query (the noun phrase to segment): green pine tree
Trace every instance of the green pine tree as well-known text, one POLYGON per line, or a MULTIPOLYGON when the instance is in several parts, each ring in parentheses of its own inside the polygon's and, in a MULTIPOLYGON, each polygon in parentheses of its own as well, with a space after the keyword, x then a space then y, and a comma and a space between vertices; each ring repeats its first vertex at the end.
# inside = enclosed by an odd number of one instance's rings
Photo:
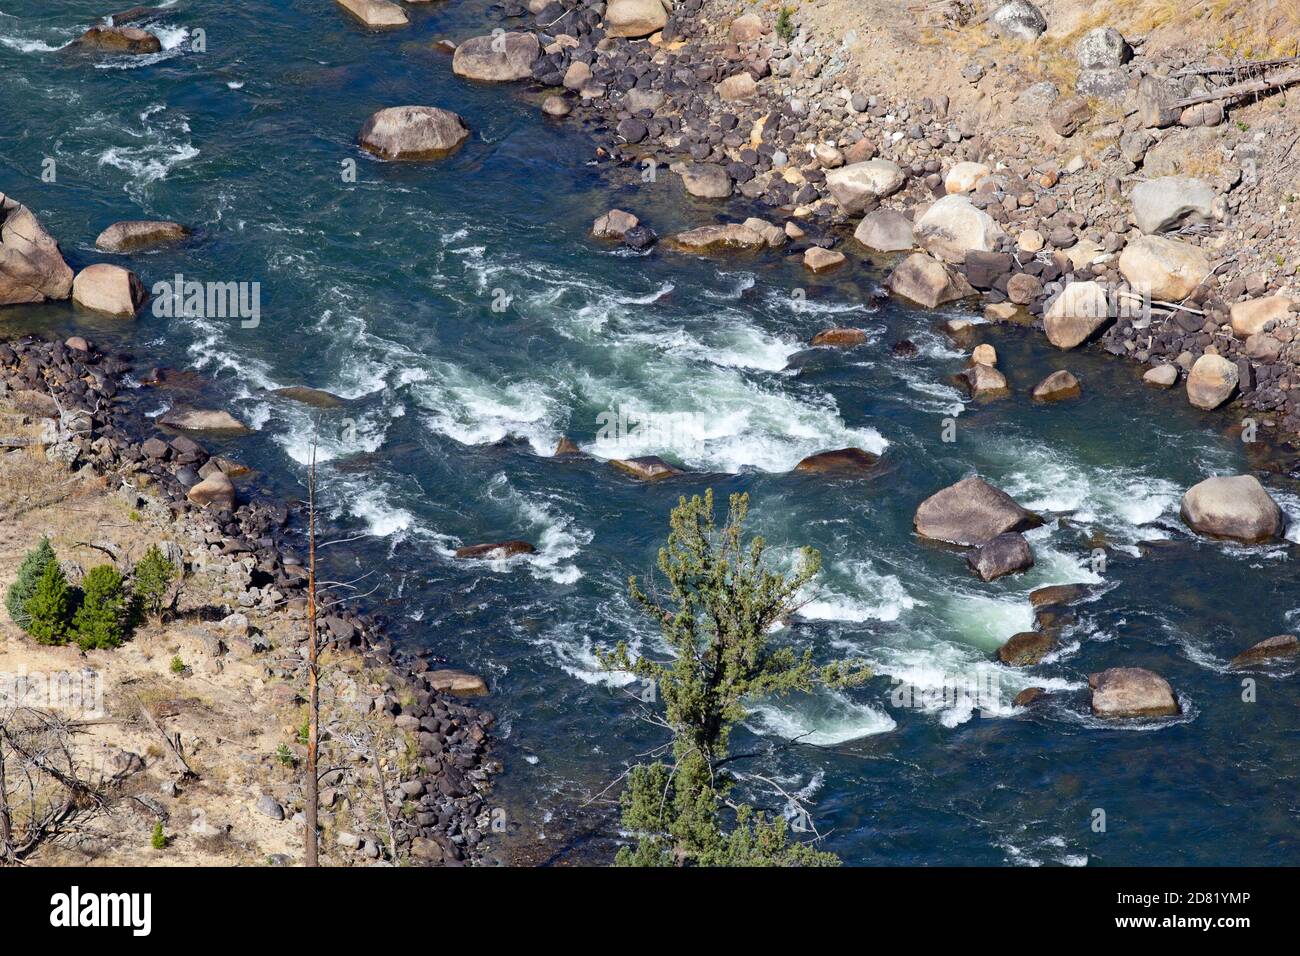
POLYGON ((121 644, 125 636, 128 610, 123 578, 119 572, 110 565, 100 565, 88 571, 83 584, 83 600, 72 619, 72 633, 76 642, 83 650, 116 648, 121 644))
POLYGON ((631 672, 653 683, 665 723, 672 730, 672 759, 632 767, 621 800, 624 826, 639 835, 637 845, 619 851, 618 865, 788 866, 838 865, 838 857, 790 839, 784 819, 735 802, 730 796, 735 784, 727 745, 733 726, 747 716, 749 701, 815 689, 819 686, 844 687, 862 683, 870 673, 855 661, 816 666, 809 651, 797 656, 791 648, 770 645, 770 629, 799 607, 800 593, 818 573, 821 558, 814 549, 803 548, 797 570, 788 576, 767 568, 763 539, 743 539, 749 496, 732 494, 726 525, 716 526, 711 490, 704 497, 682 498, 671 514, 668 544, 659 554, 658 566, 668 585, 662 602, 630 580, 632 597, 660 626, 674 657, 663 662, 631 657, 625 644, 600 657, 605 668, 631 672))
POLYGON ((163 612, 168 588, 176 574, 176 570, 156 545, 151 545, 133 569, 131 590, 134 602, 140 613, 159 620, 163 612))
POLYGON ((69 587, 58 561, 54 560, 46 564, 30 598, 26 602, 24 609, 28 619, 27 630, 40 644, 60 644, 66 641, 71 604, 69 587))
POLYGON ((47 537, 42 537, 37 546, 25 555, 18 570, 16 579, 7 591, 5 603, 9 616, 14 623, 25 630, 29 628, 30 617, 26 611, 26 605, 35 591, 37 583, 48 564, 56 561, 56 556, 47 537))

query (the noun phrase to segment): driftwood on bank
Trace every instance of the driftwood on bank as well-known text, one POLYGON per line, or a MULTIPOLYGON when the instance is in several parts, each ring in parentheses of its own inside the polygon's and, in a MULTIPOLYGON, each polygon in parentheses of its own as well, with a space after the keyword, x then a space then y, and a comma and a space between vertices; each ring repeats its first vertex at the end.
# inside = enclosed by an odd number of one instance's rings
POLYGON ((1171 109, 1180 109, 1204 103, 1236 98, 1278 89, 1300 82, 1300 70, 1294 70, 1273 78, 1264 78, 1248 81, 1217 89, 1207 93, 1190 96, 1175 100, 1169 104, 1171 109))

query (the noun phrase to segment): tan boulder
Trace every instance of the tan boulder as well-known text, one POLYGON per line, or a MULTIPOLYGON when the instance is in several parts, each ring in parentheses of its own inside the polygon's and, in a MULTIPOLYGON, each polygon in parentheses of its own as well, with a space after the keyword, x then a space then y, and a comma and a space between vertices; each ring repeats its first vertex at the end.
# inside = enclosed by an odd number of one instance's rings
POLYGON ((1040 632, 1030 631, 1015 634, 1000 647, 997 654, 1000 661, 1006 665, 1019 667, 1037 665, 1056 645, 1056 641, 1048 635, 1040 632))
POLYGON ((750 42, 757 39, 762 35, 764 28, 762 19, 756 13, 747 13, 738 17, 731 22, 729 32, 731 40, 736 43, 750 42))
POLYGON ((1236 390, 1239 380, 1239 374, 1236 364, 1221 356, 1206 353, 1199 357, 1193 365, 1188 375, 1186 386, 1188 399, 1191 404, 1204 410, 1213 410, 1225 403, 1236 390))
POLYGON ((1187 490, 1182 500, 1180 515, 1187 525, 1201 534, 1248 543, 1257 543, 1272 540, 1280 536, 1285 528, 1285 519, 1278 505, 1253 475, 1211 477, 1187 490))
POLYGON ((916 244, 911 221, 898 211, 890 209, 878 208, 866 214, 856 228, 853 238, 868 249, 880 252, 895 252, 912 250, 916 244))
POLYGON ((248 433, 251 429, 226 411, 200 409, 183 406, 175 406, 158 418, 159 424, 180 430, 198 432, 216 432, 236 434, 248 433))
POLYGON ((914 253, 897 265, 885 283, 891 291, 925 307, 932 308, 973 294, 974 290, 962 275, 956 273, 943 263, 923 253, 914 253))
POLYGON ((1089 684, 1092 689, 1091 710, 1095 716, 1107 718, 1133 718, 1171 716, 1179 713, 1180 709, 1171 687, 1166 680, 1153 672, 1142 668, 1112 668, 1089 676, 1089 684))
POLYGON ((621 240, 626 232, 640 225, 638 217, 625 211, 617 209, 612 209, 595 220, 592 227, 592 235, 598 238, 603 238, 621 240))
POLYGON ((681 474, 681 470, 657 456, 646 456, 626 460, 614 459, 610 460, 610 464, 618 470, 642 481, 656 481, 681 474))
POLYGON ((235 489, 229 477, 223 471, 215 470, 210 473, 202 480, 188 489, 186 496, 190 501, 202 507, 214 507, 218 510, 233 511, 235 502, 235 489))
POLYGON ((1110 320, 1110 304, 1104 287, 1093 281, 1068 283, 1051 303, 1044 315, 1043 324, 1048 341, 1059 349, 1072 349, 1083 343, 1110 320))
POLYGON ((1161 388, 1168 388, 1176 384, 1178 377, 1178 367, 1170 363, 1162 363, 1144 373, 1143 380, 1148 385, 1161 388))
POLYGON ((957 163, 949 171, 944 180, 945 193, 950 194, 961 194, 973 192, 979 187, 981 183, 991 175, 991 169, 983 163, 965 161, 957 163))
POLYGON ((1033 398, 1040 401, 1050 402, 1079 397, 1081 393, 1081 387, 1076 377, 1067 370, 1059 370, 1050 374, 1033 389, 1033 398))
POLYGON ((1156 300, 1179 301, 1190 295, 1209 275, 1211 268, 1210 260, 1202 250, 1194 246, 1157 236, 1144 235, 1133 240, 1126 246, 1119 259, 1119 269, 1127 281, 1138 291, 1148 293, 1156 300))
POLYGON ((825 181, 832 196, 843 212, 850 214, 860 212, 877 201, 896 192, 904 186, 906 177, 901 168, 890 160, 872 159, 850 164, 826 172, 825 181))
POLYGON ((426 672, 424 676, 433 691, 459 697, 472 697, 485 696, 489 692, 485 681, 481 677, 464 671, 452 669, 440 669, 426 672))
POLYGON ((968 251, 995 251, 999 239, 1005 234, 1001 226, 986 212, 976 207, 967 197, 960 195, 948 195, 934 202, 915 223, 914 232, 918 243, 928 251, 950 262, 963 263, 968 251))
POLYGON ((969 390, 971 397, 986 400, 1004 397, 1010 394, 1009 386, 1004 374, 991 365, 976 362, 955 377, 969 390))
POLYGON ((1230 311, 1230 321, 1234 335, 1239 338, 1246 339, 1253 335, 1264 331, 1268 322, 1279 322, 1289 317, 1293 300, 1285 296, 1275 295, 1232 304, 1230 311))
POLYGON ((540 47, 536 37, 532 33, 511 32, 500 34, 474 37, 459 44, 453 55, 452 68, 456 75, 483 82, 509 82, 531 78, 533 66, 540 53, 540 47))
POLYGON ((767 246, 767 240, 762 234, 741 224, 731 223, 699 227, 670 237, 665 243, 666 247, 678 251, 707 253, 711 252, 761 249, 767 246))
POLYGON ((803 262, 804 266, 813 272, 818 273, 832 269, 841 265, 847 260, 844 254, 838 251, 814 246, 805 251, 803 262))
POLYGON ((371 115, 360 130, 359 141, 363 148, 385 159, 394 160, 422 160, 443 157, 459 147, 470 134, 461 117, 455 113, 441 108, 425 106, 400 106, 382 109, 371 115))
POLYGON ((1255 644, 1232 659, 1230 665, 1235 668, 1246 667, 1267 661, 1296 656, 1300 651, 1300 642, 1294 634, 1284 634, 1268 638, 1255 644))
POLYGON ((535 546, 526 541, 516 539, 500 542, 478 544, 459 548, 454 552, 454 556, 459 559, 498 560, 519 555, 530 555, 536 552, 535 546))
POLYGON ((101 232, 95 243, 96 247, 103 251, 115 253, 126 253, 157 245, 180 241, 190 236, 190 230, 181 224, 167 221, 122 221, 114 223, 101 232))
POLYGON ((101 263, 90 265, 77 274, 72 286, 72 298, 75 303, 87 309, 112 315, 133 317, 145 298, 143 286, 136 273, 115 265, 101 263))
POLYGON ((401 6, 388 0, 335 0, 343 9, 363 24, 373 29, 394 28, 406 26, 409 22, 409 18, 401 6))
POLYGON ((37 303, 52 299, 66 299, 70 294, 73 282, 73 272, 63 259, 56 242, 44 229, 28 208, 7 195, 0 193, 0 305, 37 303))
POLYGON ((663 29, 667 22, 667 14, 661 0, 610 0, 606 8, 604 18, 604 26, 606 34, 613 37, 642 38, 663 29))
POLYGON ((757 93, 757 83, 749 72, 742 72, 726 78, 715 86, 716 93, 724 102, 732 102, 750 99, 757 93))

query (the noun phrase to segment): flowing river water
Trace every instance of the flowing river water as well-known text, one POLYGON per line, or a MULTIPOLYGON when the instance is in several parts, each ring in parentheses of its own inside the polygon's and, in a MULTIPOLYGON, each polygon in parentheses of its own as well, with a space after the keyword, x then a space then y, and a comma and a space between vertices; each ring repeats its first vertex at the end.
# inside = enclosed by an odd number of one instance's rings
MULTIPOLYGON (((360 578, 403 642, 429 648, 490 680, 503 766, 495 797, 507 810, 520 860, 605 860, 617 825, 605 802, 588 803, 638 754, 662 742, 621 680, 602 673, 592 651, 621 639, 656 654, 661 639, 626 597, 628 575, 649 573, 679 494, 750 492, 752 522, 782 561, 808 543, 825 559, 819 590, 777 639, 870 662, 876 676, 862 689, 756 704, 734 748, 771 750, 750 767, 807 799, 826 846, 853 864, 1289 864, 1300 849, 1295 666, 1233 672, 1228 659, 1259 639, 1295 628, 1300 606, 1293 541, 1247 549, 1195 538, 1177 519, 1181 492, 1204 477, 1272 465, 1261 477, 1292 517, 1300 508, 1285 456, 1250 455, 1223 416, 1195 412, 1180 393, 1144 389, 1137 367, 1090 352, 1055 353, 1031 330, 986 326, 1015 395, 986 405, 968 403, 949 382, 967 356, 934 327, 961 307, 929 314, 877 295, 886 265, 850 252, 850 266, 816 279, 786 253, 710 261, 659 251, 642 256, 591 239, 591 219, 612 206, 634 211, 661 234, 744 213, 686 197, 676 176, 598 169, 580 124, 543 119, 536 90, 471 85, 455 78, 435 38, 463 39, 494 27, 481 0, 409 7, 409 29, 368 35, 326 0, 175 0, 157 56, 84 59, 59 49, 107 12, 100 0, 0 0, 0 189, 34 208, 75 269, 100 260, 126 263, 145 280, 260 282, 261 321, 158 317, 148 305, 133 324, 93 317, 63 303, 5 310, 0 334, 77 332, 164 366, 198 370, 204 403, 233 410, 256 434, 209 447, 256 466, 262 490, 300 495, 315 410, 267 394, 277 386, 312 385, 351 399, 321 423, 322 500, 349 543, 329 549, 335 573, 360 578), (1050 520, 1030 536, 1038 561, 1030 573, 981 584, 957 552, 924 544, 910 530, 917 502, 975 471, 1050 520), (357 129, 376 108, 405 104, 441 105, 463 115, 473 135, 454 156, 432 164, 382 164, 356 148, 357 129), (1172 682, 1184 709, 1179 718, 1111 725, 1088 715, 1087 674, 1120 665, 1148 666, 1172 682), (1044 663, 1023 671, 993 663, 1000 642, 1034 625, 1028 592, 1056 582, 1098 585, 1044 663), (596 441, 602 412, 621 407, 670 422, 617 455, 660 454, 693 472, 660 484, 640 484, 613 471, 596 441), (124 258, 96 252, 93 238, 114 220, 171 218, 196 228, 191 243, 124 258), (851 444, 884 455, 880 474, 866 481, 789 474, 803 455, 851 444), (509 538, 532 540, 537 554, 488 564, 453 561, 455 546, 509 538), (1080 401, 1042 407, 1026 391, 1054 368, 1070 368, 1084 383, 1080 401), (804 350, 811 335, 834 324, 867 328, 871 341, 855 350, 804 350), (974 675, 990 693, 977 709, 941 693, 974 675), (1029 685, 1053 692, 1045 706, 1015 709, 1011 699, 1029 685), (598 458, 550 458, 565 434, 598 458), (911 361, 890 354, 903 337, 920 348, 911 361), (923 692, 901 707, 898 682, 923 692)), ((130 399, 149 415, 166 410, 170 396, 143 388, 130 399)), ((758 786, 753 798, 779 811, 783 803, 758 786)))

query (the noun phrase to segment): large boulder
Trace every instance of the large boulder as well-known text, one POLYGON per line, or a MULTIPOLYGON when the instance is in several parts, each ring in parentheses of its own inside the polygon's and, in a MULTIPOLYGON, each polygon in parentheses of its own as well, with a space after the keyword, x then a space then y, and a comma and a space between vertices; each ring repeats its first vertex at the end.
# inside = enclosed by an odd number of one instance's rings
POLYGON ((540 49, 536 36, 530 33, 511 32, 502 34, 475 37, 461 43, 454 52, 452 66, 454 74, 470 79, 486 82, 508 82, 526 79, 532 76, 533 66, 539 55, 540 49))
POLYGON ((660 0, 610 0, 606 8, 604 18, 604 26, 606 34, 613 37, 642 38, 663 29, 667 22, 667 12, 660 0))
POLYGON ((729 34, 732 41, 739 44, 756 40, 763 34, 764 26, 761 17, 754 13, 746 13, 733 20, 730 25, 729 34))
POLYGON ((912 250, 916 244, 911 221, 901 213, 892 209, 878 208, 866 214, 856 228, 853 238, 868 249, 879 252, 896 252, 912 250))
POLYGON ((888 160, 872 159, 866 161, 854 163, 827 172, 825 178, 826 184, 831 194, 844 213, 851 214, 861 212, 880 200, 900 190, 906 182, 906 176, 898 165, 888 160))
POLYGON ((619 209, 611 209, 593 222, 592 235, 599 238, 622 240, 628 231, 634 229, 640 224, 637 216, 619 209))
POLYGON ((1294 634, 1284 634, 1268 638, 1257 643, 1232 659, 1230 665, 1235 668, 1251 666, 1267 661, 1296 656, 1300 651, 1300 642, 1294 634))
POLYGON ((914 253, 898 264, 887 279, 886 285, 891 291, 927 308, 932 308, 974 294, 974 290, 964 277, 941 262, 923 253, 914 253))
POLYGON ((991 364, 986 364, 976 361, 956 376, 957 383, 965 387, 973 399, 987 400, 1004 397, 1011 393, 1006 376, 991 364))
POLYGON ((359 140, 363 148, 383 158, 393 160, 421 160, 442 157, 456 149, 470 134, 460 115, 441 108, 425 106, 400 106, 382 109, 373 114, 360 129, 359 140))
POLYGON ((990 29, 1000 37, 1025 41, 1035 40, 1047 30, 1047 21, 1039 8, 1027 0, 1012 0, 998 6, 989 17, 990 29))
POLYGON ((995 250, 999 239, 1005 234, 1001 226, 986 212, 978 208, 965 195, 947 195, 933 203, 915 224, 914 230, 918 243, 929 252, 951 262, 963 263, 968 251, 990 252, 995 250))
POLYGON ((229 477, 221 470, 214 470, 205 478, 188 489, 186 496, 190 501, 202 507, 214 507, 218 510, 233 511, 235 503, 235 489, 229 477))
POLYGON ((708 163, 697 163, 687 166, 681 173, 681 178, 686 191, 694 196, 702 198, 728 198, 732 193, 733 182, 730 175, 721 165, 708 163))
POLYGON ((190 230, 181 224, 168 221, 123 221, 114 223, 101 232, 95 243, 100 250, 115 253, 126 253, 154 246, 183 240, 190 235, 190 230))
POLYGON ((1239 371, 1236 364, 1221 356, 1207 353, 1197 359, 1188 375, 1186 387, 1189 402, 1196 407, 1208 411, 1219 407, 1231 398, 1239 382, 1239 371))
POLYGON ((816 453, 801 460, 794 468, 796 472, 821 474, 826 473, 863 473, 872 470, 879 460, 877 456, 855 446, 841 449, 816 453))
POLYGON ((1068 283, 1051 303, 1044 315, 1043 322, 1046 335, 1050 343, 1060 349, 1072 349, 1086 341, 1099 329, 1108 322, 1111 316, 1110 304, 1104 286, 1094 281, 1068 283))
POLYGON ((410 22, 407 15, 401 6, 388 0, 335 0, 341 7, 366 26, 375 29, 395 28, 405 26, 410 22))
POLYGON ((670 237, 665 244, 669 248, 677 251, 707 253, 726 251, 738 251, 759 249, 767 247, 767 240, 764 235, 753 229, 738 223, 702 226, 670 237))
POLYGON ((921 503, 914 516, 915 531, 923 537, 961 546, 980 546, 1005 533, 1027 530, 1041 525, 1042 519, 1022 507, 1006 494, 978 476, 970 476, 934 494, 921 503))
POLYGON ((1207 277, 1211 270, 1211 262, 1200 248, 1157 236, 1143 235, 1128 243, 1119 259, 1119 268, 1124 277, 1135 289, 1148 293, 1157 300, 1179 301, 1190 295, 1207 277))
POLYGON ((76 42, 77 46, 83 49, 98 52, 118 54, 143 55, 158 53, 162 48, 159 38, 152 33, 137 27, 95 26, 86 31, 76 42))
POLYGON ((1189 177, 1171 176, 1144 181, 1134 186, 1131 196, 1135 223, 1144 234, 1155 234, 1175 229, 1183 225, 1195 225, 1209 223, 1213 218, 1213 205, 1217 195, 1214 188, 1201 180, 1189 177))
POLYGON ((869 337, 865 330, 857 328, 839 327, 821 331, 815 334, 809 343, 811 347, 852 347, 866 343, 869 337))
POLYGON ((1233 332, 1236 337, 1244 339, 1265 331, 1269 322, 1277 323, 1289 317, 1293 300, 1285 296, 1268 296, 1261 298, 1233 304, 1230 310, 1230 320, 1233 332))
POLYGON ((818 273, 838 267, 846 261, 844 254, 836 250, 827 249, 814 245, 805 251, 803 259, 804 266, 814 273, 818 273))
POLYGON ((1034 558, 1029 543, 1021 533, 1012 532, 998 535, 985 544, 967 554, 967 563, 970 569, 984 581, 988 582, 1007 575, 1026 571, 1034 566, 1034 558))
POLYGON ((73 272, 63 259, 56 242, 44 229, 29 208, 0 192, 0 305, 38 303, 50 299, 66 299, 70 294, 73 281, 73 272))
POLYGON ((1177 715, 1180 709, 1171 687, 1165 679, 1147 669, 1127 667, 1109 669, 1089 676, 1089 684, 1092 689, 1091 710, 1095 716, 1107 718, 1125 718, 1158 717, 1177 715))
POLYGON ((75 303, 87 309, 112 315, 133 317, 144 299, 143 285, 135 273, 119 266, 101 263, 88 266, 76 275, 72 288, 72 298, 75 303))
POLYGON ((1253 475, 1239 475, 1228 477, 1213 477, 1200 482, 1185 493, 1180 510, 1181 517, 1189 527, 1201 534, 1248 543, 1256 543, 1279 538, 1285 527, 1285 520, 1278 505, 1253 475))
POLYGON ((1132 52, 1121 33, 1116 29, 1109 27, 1098 27, 1091 30, 1081 38, 1076 47, 1076 58, 1080 68, 1084 70, 1110 70, 1119 68, 1131 58, 1132 52))
POLYGON ((720 99, 726 102, 735 102, 751 99, 757 92, 757 84, 753 76, 746 70, 726 78, 717 84, 715 90, 720 99))

